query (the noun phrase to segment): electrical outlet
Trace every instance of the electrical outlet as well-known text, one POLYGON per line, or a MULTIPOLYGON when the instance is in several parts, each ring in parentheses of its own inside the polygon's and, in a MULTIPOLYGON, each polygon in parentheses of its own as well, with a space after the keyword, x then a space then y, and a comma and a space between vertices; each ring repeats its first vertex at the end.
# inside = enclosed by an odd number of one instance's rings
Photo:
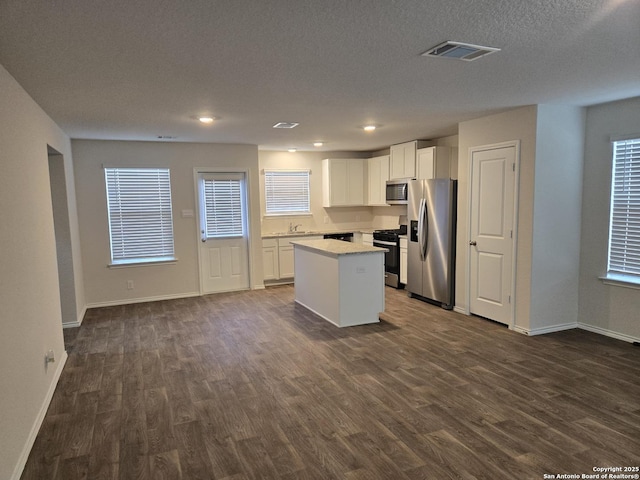
POLYGON ((127 280, 127 289, 129 290, 133 290, 134 288, 134 284, 133 280, 127 280))
POLYGON ((46 354, 45 355, 45 364, 51 363, 55 362, 55 355, 53 350, 48 350, 46 354))

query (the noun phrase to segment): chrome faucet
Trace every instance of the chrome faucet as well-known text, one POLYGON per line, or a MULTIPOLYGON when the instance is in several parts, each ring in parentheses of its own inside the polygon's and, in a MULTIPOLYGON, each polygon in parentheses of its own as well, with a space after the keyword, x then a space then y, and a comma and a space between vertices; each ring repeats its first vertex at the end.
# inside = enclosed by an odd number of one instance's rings
POLYGON ((289 228, 288 232, 291 233, 297 232, 298 227, 302 226, 302 224, 297 224, 294 226, 290 221, 289 228))

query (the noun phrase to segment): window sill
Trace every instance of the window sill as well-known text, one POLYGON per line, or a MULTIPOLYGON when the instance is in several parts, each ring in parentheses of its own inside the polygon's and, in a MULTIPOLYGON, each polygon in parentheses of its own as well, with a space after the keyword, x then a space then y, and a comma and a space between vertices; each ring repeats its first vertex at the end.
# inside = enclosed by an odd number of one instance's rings
POLYGON ((640 289, 640 278, 628 275, 616 274, 606 274, 608 275, 599 278, 603 283, 608 285, 624 287, 625 288, 640 289))
POLYGON ((265 212, 264 217, 287 217, 306 216, 310 216, 314 215, 310 212, 283 212, 281 213, 266 213, 265 212))
POLYGON ((119 268, 136 267, 145 266, 162 265, 173 264, 177 263, 177 257, 159 257, 157 258, 153 258, 125 260, 113 262, 107 265, 109 269, 110 268, 119 268))

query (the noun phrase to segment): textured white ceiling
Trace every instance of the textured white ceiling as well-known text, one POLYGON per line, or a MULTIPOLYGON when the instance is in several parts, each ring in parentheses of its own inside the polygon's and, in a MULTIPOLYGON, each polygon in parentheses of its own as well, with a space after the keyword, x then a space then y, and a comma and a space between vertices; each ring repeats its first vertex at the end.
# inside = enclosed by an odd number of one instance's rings
POLYGON ((265 149, 294 147, 310 150, 317 139, 327 142, 323 150, 372 150, 415 138, 432 138, 457 133, 457 122, 520 105, 544 103, 586 105, 640 95, 640 1, 632 0, 105 0, 0 0, 0 61, 46 112, 73 138, 156 140, 159 135, 176 136, 178 141, 256 144, 265 149), (502 51, 472 62, 420 57, 421 52, 448 39, 502 48, 502 51), (206 112, 220 118, 213 126, 203 126, 192 118, 206 112), (280 121, 301 122, 294 130, 274 130, 271 126, 280 121), (367 135, 357 127, 371 121, 382 127, 367 135))

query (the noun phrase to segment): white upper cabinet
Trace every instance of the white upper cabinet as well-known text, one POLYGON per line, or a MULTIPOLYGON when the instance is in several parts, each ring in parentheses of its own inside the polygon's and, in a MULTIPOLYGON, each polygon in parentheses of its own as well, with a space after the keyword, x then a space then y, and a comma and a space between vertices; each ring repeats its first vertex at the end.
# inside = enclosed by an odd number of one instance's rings
POLYGON ((386 205, 386 181, 389 180, 389 158, 388 154, 383 156, 374 157, 367 160, 367 176, 368 180, 367 205, 371 206, 386 205))
POLYGON ((416 179, 447 178, 451 178, 450 171, 450 147, 425 147, 417 150, 416 173, 416 179))
POLYGON ((427 146, 429 142, 422 140, 417 140, 415 141, 407 142, 400 144, 390 146, 390 179, 412 178, 416 178, 416 162, 417 150, 427 146))
POLYGON ((407 178, 411 178, 415 177, 416 147, 417 142, 413 141, 395 145, 390 147, 390 179, 407 178))
POLYGON ((325 159, 322 161, 323 183, 323 207, 350 206, 360 206, 365 205, 364 187, 365 183, 364 173, 365 169, 365 159, 325 159))

